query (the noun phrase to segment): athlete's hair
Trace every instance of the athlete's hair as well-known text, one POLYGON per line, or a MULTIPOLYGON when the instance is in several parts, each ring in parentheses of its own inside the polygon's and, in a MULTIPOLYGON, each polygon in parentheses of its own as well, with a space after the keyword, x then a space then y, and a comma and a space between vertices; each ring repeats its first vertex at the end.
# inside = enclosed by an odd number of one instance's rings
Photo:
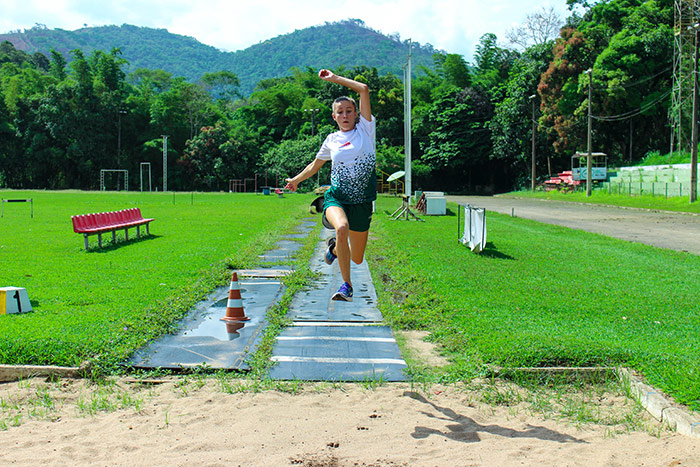
POLYGON ((337 104, 344 101, 351 102, 357 111, 357 104, 355 100, 353 98, 345 96, 341 96, 334 100, 332 107, 333 111, 335 111, 336 105, 337 104))

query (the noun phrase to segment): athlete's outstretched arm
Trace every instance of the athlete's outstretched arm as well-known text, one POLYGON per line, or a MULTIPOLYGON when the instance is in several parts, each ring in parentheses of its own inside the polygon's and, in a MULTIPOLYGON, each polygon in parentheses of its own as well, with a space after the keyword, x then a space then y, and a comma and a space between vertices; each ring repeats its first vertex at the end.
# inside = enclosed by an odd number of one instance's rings
POLYGON ((360 113, 366 120, 371 121, 371 116, 370 91, 368 85, 351 79, 336 75, 332 71, 325 69, 319 70, 319 77, 324 80, 336 83, 347 87, 358 93, 360 97, 359 108, 360 113))

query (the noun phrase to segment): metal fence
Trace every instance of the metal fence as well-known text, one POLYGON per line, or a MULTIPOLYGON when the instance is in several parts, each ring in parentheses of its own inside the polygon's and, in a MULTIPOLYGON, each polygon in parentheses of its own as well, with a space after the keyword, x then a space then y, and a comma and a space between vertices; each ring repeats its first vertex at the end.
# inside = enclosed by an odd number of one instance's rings
POLYGON ((604 182, 601 188, 610 194, 631 195, 642 195, 661 196, 666 198, 673 197, 682 197, 689 196, 690 183, 674 182, 652 182, 630 181, 624 182, 604 182))

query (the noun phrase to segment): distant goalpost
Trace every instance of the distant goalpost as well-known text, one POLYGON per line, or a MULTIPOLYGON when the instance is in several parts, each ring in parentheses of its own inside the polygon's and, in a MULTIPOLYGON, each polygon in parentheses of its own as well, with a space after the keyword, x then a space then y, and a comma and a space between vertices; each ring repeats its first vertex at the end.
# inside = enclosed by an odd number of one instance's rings
MULTIPOLYGON (((105 191, 105 175, 109 173, 115 173, 123 175, 124 182, 123 186, 125 191, 128 191, 128 170, 120 169, 100 169, 100 191, 105 191)), ((119 187, 119 183, 117 183, 117 190, 119 187)))
POLYGON ((141 162, 140 167, 140 191, 144 192, 144 172, 147 171, 148 192, 152 192, 151 177, 151 166, 150 162, 141 162))

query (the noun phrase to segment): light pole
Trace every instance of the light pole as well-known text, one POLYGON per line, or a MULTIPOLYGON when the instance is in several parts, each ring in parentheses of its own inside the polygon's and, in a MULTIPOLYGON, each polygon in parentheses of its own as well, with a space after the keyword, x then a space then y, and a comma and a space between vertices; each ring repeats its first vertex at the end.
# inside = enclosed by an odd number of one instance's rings
POLYGON ((592 187, 592 138, 592 117, 591 108, 592 86, 592 69, 588 69, 585 73, 589 76, 588 93, 588 124, 587 147, 587 157, 586 188, 586 196, 590 198, 592 187))
POLYGON ((404 135, 405 157, 405 186, 404 194, 410 198, 412 191, 412 138, 411 129, 412 125, 411 120, 412 102, 411 98, 412 94, 411 86, 412 64, 412 42, 410 38, 408 41, 409 48, 407 62, 404 68, 404 135))
POLYGON ((698 63, 700 31, 700 24, 696 23, 693 27, 695 30, 695 45, 694 60, 693 83, 692 127, 691 148, 691 161, 690 184, 689 202, 692 203, 697 200, 697 175, 698 153, 698 91, 698 63))
POLYGON ((163 141, 163 193, 167 192, 168 187, 167 182, 167 172, 168 174, 167 166, 168 162, 167 161, 167 144, 169 135, 162 135, 163 141))
POLYGON ((534 193, 536 186, 536 131, 535 108, 535 102, 536 94, 532 94, 529 98, 532 104, 532 141, 531 158, 532 156, 531 165, 531 189, 534 193))
POLYGON ((122 115, 127 113, 127 111, 125 110, 120 109, 118 112, 118 137, 117 164, 117 168, 121 168, 121 117, 122 115))

